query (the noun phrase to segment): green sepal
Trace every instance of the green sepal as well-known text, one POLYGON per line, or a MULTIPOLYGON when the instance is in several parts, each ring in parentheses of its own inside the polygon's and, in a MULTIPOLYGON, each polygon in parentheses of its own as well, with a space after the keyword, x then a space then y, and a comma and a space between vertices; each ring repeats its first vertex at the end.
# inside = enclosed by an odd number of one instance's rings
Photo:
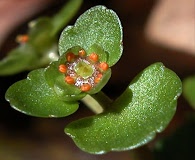
POLYGON ((65 132, 72 138, 78 147, 87 152, 95 154, 101 154, 110 151, 116 151, 127 150, 135 148, 143 145, 150 141, 155 137, 156 133, 163 131, 168 124, 171 120, 176 110, 177 100, 182 91, 182 84, 180 80, 176 74, 172 71, 164 67, 162 63, 156 63, 148 67, 137 76, 135 78, 127 88, 123 94, 115 101, 108 106, 106 108, 105 112, 97 115, 81 119, 71 123, 65 128, 65 132))
POLYGON ((79 88, 74 85, 70 84, 67 84, 64 79, 64 75, 60 75, 62 76, 57 77, 54 85, 54 89, 56 93, 62 100, 67 101, 73 101, 80 100, 87 95, 85 94, 87 93, 81 92, 81 90, 79 88))
POLYGON ((116 63, 120 58, 121 57, 123 48, 122 43, 122 28, 121 23, 118 17, 114 11, 110 10, 103 6, 95 6, 84 13, 78 18, 74 26, 69 26, 65 28, 60 37, 59 42, 59 49, 60 55, 64 54, 67 50, 68 49, 74 46, 78 45, 83 47, 83 49, 87 51, 93 44, 96 44, 102 47, 104 51, 108 53, 108 59, 107 63, 108 63, 110 67, 116 63))
POLYGON ((96 44, 94 44, 91 46, 90 47, 87 51, 87 55, 90 55, 92 53, 96 53, 98 56, 98 60, 101 62, 107 62, 108 58, 108 53, 105 52, 102 47, 96 44))
POLYGON ((43 117, 64 117, 69 115, 75 112, 78 108, 78 103, 76 102, 68 102, 62 101, 54 91, 48 84, 45 79, 44 70, 45 69, 39 69, 33 71, 29 73, 27 79, 19 81, 10 86, 6 92, 6 93, 5 97, 7 101, 9 101, 11 106, 15 109, 21 112, 32 116, 43 117))
POLYGON ((109 68, 104 74, 103 72, 103 76, 100 81, 100 82, 95 85, 91 90, 86 93, 90 94, 94 94, 100 92, 102 88, 106 85, 109 80, 111 76, 111 69, 109 68))

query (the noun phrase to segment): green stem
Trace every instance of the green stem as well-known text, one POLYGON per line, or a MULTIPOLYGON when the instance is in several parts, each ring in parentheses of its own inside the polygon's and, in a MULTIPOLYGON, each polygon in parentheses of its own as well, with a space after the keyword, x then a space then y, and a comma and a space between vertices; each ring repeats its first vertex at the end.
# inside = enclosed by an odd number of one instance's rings
POLYGON ((81 101, 95 113, 98 114, 103 112, 105 108, 109 107, 112 103, 113 101, 106 95, 101 91, 99 93, 92 95, 88 95, 84 97, 81 101))

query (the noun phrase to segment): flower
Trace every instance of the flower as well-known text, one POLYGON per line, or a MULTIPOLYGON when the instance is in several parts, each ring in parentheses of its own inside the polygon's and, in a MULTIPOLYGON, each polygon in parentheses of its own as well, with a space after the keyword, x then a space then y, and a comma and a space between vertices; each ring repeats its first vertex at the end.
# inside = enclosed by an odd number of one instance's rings
POLYGON ((59 72, 60 72, 65 75, 64 79, 65 83, 69 84, 70 85, 74 85, 79 88, 82 92, 86 92, 92 90, 90 89, 95 88, 98 83, 100 83, 105 73, 109 68, 109 65, 105 62, 100 62, 99 59, 98 53, 93 52, 88 55, 87 55, 85 50, 84 49, 80 49, 77 54, 75 54, 72 52, 67 52, 65 55, 66 61, 59 65, 59 72))

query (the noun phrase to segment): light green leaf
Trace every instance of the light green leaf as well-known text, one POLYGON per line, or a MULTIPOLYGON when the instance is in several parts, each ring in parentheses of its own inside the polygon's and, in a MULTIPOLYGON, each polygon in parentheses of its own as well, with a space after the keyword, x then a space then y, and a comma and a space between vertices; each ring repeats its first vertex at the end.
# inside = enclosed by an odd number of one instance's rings
POLYGON ((184 95, 186 99, 193 108, 195 109, 195 76, 190 76, 192 77, 189 77, 185 79, 184 78, 183 85, 183 95, 184 95))
POLYGON ((95 154, 101 154, 110 151, 114 151, 127 150, 135 148, 145 144, 150 141, 155 137, 156 133, 163 131, 168 124, 171 120, 176 110, 177 99, 182 91, 182 85, 180 80, 176 74, 172 71, 166 68, 161 63, 157 63, 148 67, 137 76, 131 83, 122 95, 110 106, 106 107, 108 109, 103 113, 89 117, 70 123, 65 129, 66 134, 68 134, 81 149, 87 152, 95 154))
POLYGON ((107 63, 111 66, 115 64, 120 58, 122 53, 123 48, 122 43, 122 28, 121 23, 118 17, 114 11, 110 10, 103 6, 97 6, 90 9, 80 16, 77 20, 74 26, 69 26, 65 28, 60 37, 59 44, 59 49, 60 55, 64 54, 69 48, 79 45, 80 46, 84 49, 87 50, 94 44, 96 44, 102 47, 104 51, 108 53, 108 59, 107 63))
POLYGON ((38 69, 40 70, 35 70, 29 73, 27 79, 19 81, 14 84, 9 88, 8 89, 5 96, 6 100, 9 101, 11 106, 15 109, 21 112, 32 116, 45 117, 64 117, 69 115, 75 112, 78 108, 78 103, 76 102, 65 102, 59 99, 59 98, 52 88, 50 88, 45 79, 44 74, 44 69, 38 69))

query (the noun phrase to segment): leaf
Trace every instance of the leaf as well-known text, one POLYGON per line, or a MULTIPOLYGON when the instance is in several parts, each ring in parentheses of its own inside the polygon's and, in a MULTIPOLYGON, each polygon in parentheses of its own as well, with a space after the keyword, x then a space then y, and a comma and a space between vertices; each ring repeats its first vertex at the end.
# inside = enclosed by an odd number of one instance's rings
POLYGON ((180 80, 176 74, 172 71, 166 68, 160 63, 156 63, 148 67, 137 76, 131 83, 125 91, 110 107, 106 107, 107 109, 105 112, 97 115, 81 119, 77 121, 70 123, 65 129, 66 134, 68 134, 81 149, 87 152, 95 154, 101 154, 110 151, 118 151, 132 149, 140 146, 145 144, 150 141, 154 138, 157 132, 162 132, 171 120, 176 110, 177 99, 181 93, 182 89, 182 85, 180 80))
POLYGON ((17 48, 12 50, 7 57, 0 61, 0 75, 4 75, 2 76, 18 73, 25 70, 31 66, 33 60, 37 59, 35 52, 31 45, 25 44, 23 45, 21 45, 17 48))
POLYGON ((38 69, 40 70, 35 70, 29 73, 27 79, 17 82, 10 87, 8 89, 5 96, 6 100, 10 102, 11 106, 15 109, 21 112, 32 116, 45 117, 62 117, 70 115, 78 109, 78 103, 76 102, 65 102, 59 99, 59 98, 52 88, 49 87, 45 79, 44 74, 44 69, 38 69))
POLYGON ((189 77, 185 79, 184 78, 183 85, 183 94, 186 99, 193 108, 195 109, 195 76, 190 76, 192 77, 189 77))
POLYGON ((59 44, 59 49, 60 55, 64 54, 67 50, 68 49, 74 46, 78 45, 87 50, 94 44, 96 44, 102 47, 104 51, 108 53, 108 59, 107 63, 108 63, 110 67, 116 63, 120 58, 121 57, 123 48, 121 42, 122 44, 122 28, 121 23, 118 17, 114 11, 110 10, 103 6, 97 6, 90 9, 80 16, 77 20, 74 26, 69 26, 65 28, 60 37, 59 44))

